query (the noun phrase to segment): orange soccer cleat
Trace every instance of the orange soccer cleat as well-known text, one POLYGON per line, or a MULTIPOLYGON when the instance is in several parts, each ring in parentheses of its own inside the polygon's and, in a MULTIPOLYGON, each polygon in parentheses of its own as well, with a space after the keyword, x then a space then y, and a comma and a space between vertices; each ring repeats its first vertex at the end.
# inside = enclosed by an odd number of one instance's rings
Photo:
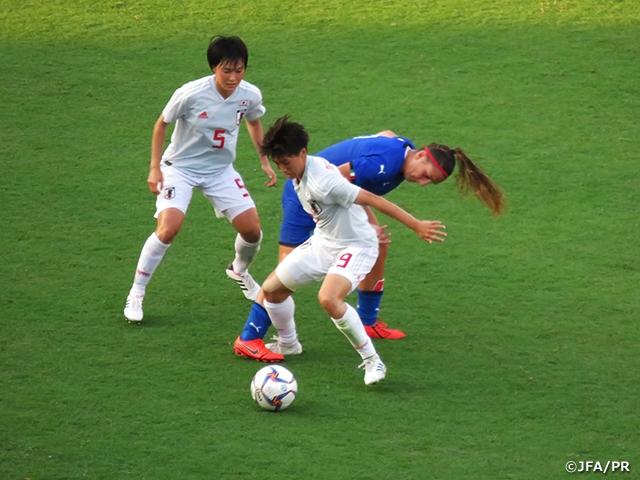
POLYGON ((240 336, 234 341, 234 352, 238 355, 264 362, 280 362, 284 360, 284 356, 279 353, 273 352, 266 347, 262 339, 258 339, 246 341, 242 340, 240 336))
POLYGON ((365 330, 368 336, 373 339, 400 339, 406 336, 402 331, 388 328, 386 323, 382 322, 378 319, 375 323, 369 326, 365 326, 365 330))

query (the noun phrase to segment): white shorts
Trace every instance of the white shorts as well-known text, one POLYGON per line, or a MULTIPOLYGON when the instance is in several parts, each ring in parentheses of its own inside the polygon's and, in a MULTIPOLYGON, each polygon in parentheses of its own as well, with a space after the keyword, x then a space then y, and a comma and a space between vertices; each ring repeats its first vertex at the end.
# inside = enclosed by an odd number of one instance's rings
POLYGON ((378 247, 362 247, 352 246, 342 249, 328 248, 321 243, 317 237, 313 236, 308 240, 296 248, 276 267, 276 274, 285 287, 294 292, 301 287, 316 282, 320 282, 329 274, 338 274, 348 279, 352 285, 350 294, 371 270, 376 261, 378 254, 378 247))
POLYGON ((226 217, 230 222, 242 212, 256 207, 239 173, 230 164, 223 172, 213 175, 197 176, 179 169, 173 166, 161 165, 161 169, 163 176, 163 188, 157 197, 155 218, 162 211, 169 208, 175 208, 186 214, 191 200, 194 188, 200 190, 211 202, 218 218, 226 217))

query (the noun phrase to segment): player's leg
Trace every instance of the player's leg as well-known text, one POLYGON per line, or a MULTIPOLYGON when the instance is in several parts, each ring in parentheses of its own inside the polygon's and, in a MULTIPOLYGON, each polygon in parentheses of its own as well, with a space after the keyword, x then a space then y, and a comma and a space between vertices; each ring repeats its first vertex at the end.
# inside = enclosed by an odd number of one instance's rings
POLYGON ((405 337, 405 334, 399 330, 388 328, 387 325, 379 320, 379 313, 382 297, 384 293, 384 271, 389 245, 387 244, 379 244, 379 254, 375 264, 371 271, 358 286, 357 292, 358 296, 357 309, 359 315, 364 325, 368 335, 372 338, 381 339, 399 339, 405 337))
POLYGON ((126 301, 124 316, 129 322, 140 322, 143 318, 143 301, 147 286, 153 274, 161 262, 167 250, 181 229, 192 195, 193 187, 193 181, 173 168, 169 167, 163 167, 164 186, 162 191, 156 198, 156 210, 157 224, 156 229, 146 241, 142 249, 137 265, 133 283, 126 301))
POLYGON ((264 293, 262 288, 261 288, 251 309, 243 331, 241 335, 237 337, 234 343, 234 352, 238 355, 264 362, 279 362, 285 359, 281 352, 273 352, 266 347, 263 340, 265 334, 271 323, 268 313, 264 306, 264 293))
POLYGON ((322 281, 333 260, 332 255, 325 251, 313 236, 310 239, 295 249, 279 264, 274 273, 265 282, 263 289, 265 297, 264 305, 274 326, 278 332, 275 343, 270 343, 266 345, 271 351, 287 354, 298 354, 302 352, 302 346, 299 342, 297 332, 295 328, 294 313, 295 306, 290 294, 302 287, 317 282, 322 281))
POLYGON ((235 252, 234 260, 226 269, 227 276, 237 282, 246 298, 253 301, 258 293, 260 287, 249 274, 248 269, 260 248, 262 235, 258 213, 254 202, 246 188, 241 176, 229 165, 223 172, 210 176, 200 188, 202 192, 213 205, 218 217, 226 217, 231 223, 237 232, 234 244, 235 252))
MULTIPOLYGON (((256 297, 255 302, 248 317, 243 330, 241 334, 235 342, 239 347, 244 342, 249 342, 258 339, 264 339, 272 323, 264 307, 264 295, 261 289, 256 297)), ((279 258, 278 263, 281 263, 284 258, 295 248, 280 245, 279 252, 279 258)))
POLYGON ((362 365, 365 369, 365 384, 370 385, 378 382, 385 378, 386 369, 365 329, 357 312, 352 306, 346 303, 344 299, 352 289, 352 282, 343 276, 336 274, 328 274, 323 283, 318 295, 319 300, 322 306, 329 315, 337 328, 348 340, 364 361, 362 365))
POLYGON ((269 362, 278 362, 284 360, 284 354, 302 354, 302 345, 298 342, 294 317, 295 305, 291 297, 292 291, 284 286, 274 271, 268 276, 260 290, 257 301, 253 304, 247 322, 248 326, 243 333, 248 332, 244 339, 238 337, 234 343, 234 352, 239 355, 260 361, 269 362), (279 336, 274 337, 277 342, 265 345, 263 341, 263 335, 257 324, 264 322, 266 316, 278 331, 279 336))
POLYGON ((295 310, 295 304, 291 296, 294 291, 283 285, 275 270, 265 281, 263 290, 265 298, 264 302, 264 306, 273 325, 278 332, 275 343, 265 345, 272 351, 283 354, 298 354, 302 353, 302 347, 298 340, 294 316, 295 310))
MULTIPOLYGON (((298 246, 306 241, 312 234, 315 224, 310 216, 303 210, 293 186, 291 180, 287 180, 284 187, 281 202, 283 210, 283 220, 280 227, 279 250, 279 263, 298 246)), ((253 342, 259 339, 264 339, 271 324, 271 320, 263 307, 263 295, 261 291, 255 301, 259 304, 253 306, 242 332, 233 345, 235 352, 244 351, 243 342, 253 342)), ((251 343, 252 347, 255 351, 255 343, 251 343)))
POLYGON ((244 273, 253 261, 260 248, 263 234, 261 230, 259 216, 256 208, 250 208, 233 218, 232 225, 238 233, 235 242, 235 248, 236 254, 233 263, 234 270, 238 273, 244 273))
POLYGON ((262 236, 258 214, 256 208, 252 208, 241 213, 233 218, 232 224, 238 233, 236 237, 234 245, 235 249, 235 256, 233 262, 229 264, 226 270, 227 276, 235 281, 240 287, 247 299, 251 300, 255 300, 260 289, 260 285, 256 283, 248 271, 248 267, 253 261, 260 248, 262 236))
POLYGON ((304 248, 296 248, 287 257, 265 281, 251 310, 242 333, 234 342, 234 350, 236 354, 262 361, 281 361, 286 354, 297 354, 302 353, 302 345, 298 342, 293 314, 295 308, 293 300, 290 296, 297 288, 321 279, 324 275, 322 271, 323 266, 317 268, 318 276, 309 275, 305 269, 312 269, 316 261, 314 250, 309 241, 304 243, 304 248), (264 344, 263 340, 267 328, 273 323, 278 331, 275 343, 264 344), (272 351, 275 356, 270 356, 265 350, 272 351))
POLYGON ((357 248, 351 247, 342 251, 331 265, 321 287, 318 295, 319 301, 334 323, 361 356, 363 362, 361 366, 365 368, 365 383, 368 385, 376 383, 385 378, 386 368, 377 353, 372 341, 367 334, 360 318, 356 310, 344 301, 345 297, 356 288, 359 280, 368 274, 375 262, 378 255, 378 248, 357 248))

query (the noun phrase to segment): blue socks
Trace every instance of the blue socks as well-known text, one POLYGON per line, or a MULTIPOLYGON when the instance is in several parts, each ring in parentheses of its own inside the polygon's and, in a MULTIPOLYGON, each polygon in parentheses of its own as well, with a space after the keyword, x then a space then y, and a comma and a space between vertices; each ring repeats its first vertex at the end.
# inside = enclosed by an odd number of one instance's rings
POLYGON ((263 306, 256 302, 254 302, 247 320, 243 331, 240 336, 243 341, 247 341, 264 338, 268 329, 272 323, 267 312, 263 306))
POLYGON ((371 326, 377 321, 383 290, 375 291, 363 291, 357 288, 358 297, 357 308, 357 312, 364 326, 371 326))

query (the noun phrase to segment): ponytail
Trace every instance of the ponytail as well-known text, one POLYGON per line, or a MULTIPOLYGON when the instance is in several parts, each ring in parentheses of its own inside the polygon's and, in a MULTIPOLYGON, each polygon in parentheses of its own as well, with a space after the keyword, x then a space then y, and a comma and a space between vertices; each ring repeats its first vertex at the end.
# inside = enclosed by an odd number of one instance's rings
POLYGON ((464 196, 471 190, 475 196, 491 209, 495 215, 500 215, 504 212, 505 197, 501 189, 470 159, 467 156, 461 148, 455 148, 450 150, 454 157, 458 166, 458 171, 455 176, 458 189, 464 196))

